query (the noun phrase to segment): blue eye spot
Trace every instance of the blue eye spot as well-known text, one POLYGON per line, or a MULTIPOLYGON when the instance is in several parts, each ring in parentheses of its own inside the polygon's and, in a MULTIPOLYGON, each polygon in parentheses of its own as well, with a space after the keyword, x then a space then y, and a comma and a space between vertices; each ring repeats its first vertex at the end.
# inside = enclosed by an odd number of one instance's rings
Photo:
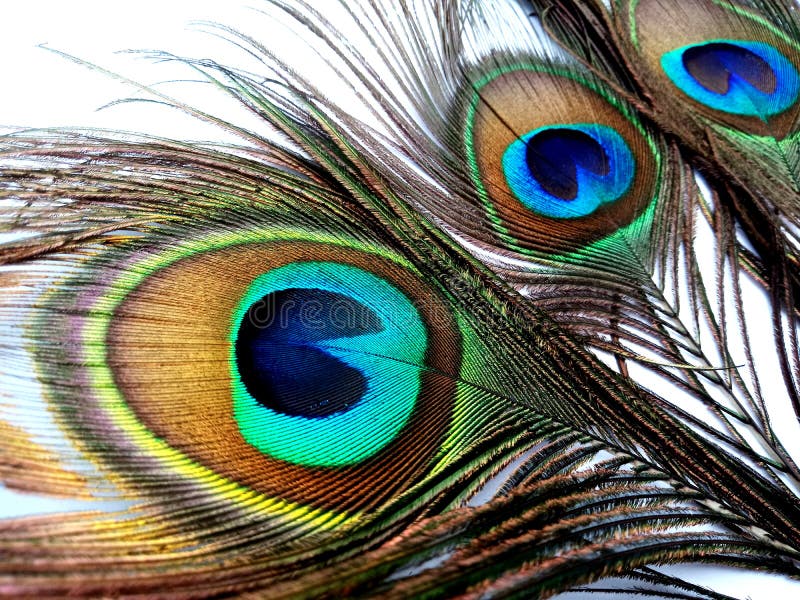
POLYGON ((277 459, 307 466, 339 467, 363 462, 393 441, 403 429, 416 407, 421 387, 421 370, 427 347, 427 329, 416 307, 400 290, 378 276, 351 265, 331 262, 296 262, 271 270, 255 280, 235 311, 230 360, 234 371, 233 414, 244 439, 263 453, 277 459))
POLYGON ((620 134, 611 127, 595 124, 549 125, 530 131, 509 145, 502 157, 504 174, 511 190, 524 206, 539 215, 551 218, 567 219, 589 216, 602 205, 619 200, 629 189, 635 175, 635 160, 629 147, 620 134))
POLYGON ((714 40, 685 46, 666 53, 661 58, 662 68, 673 83, 691 98, 713 109, 732 114, 766 119, 782 112, 794 104, 800 92, 800 77, 794 65, 772 45, 762 42, 735 40, 714 40))
POLYGON ((321 418, 345 412, 362 398, 366 390, 366 379, 360 370, 335 357, 323 349, 326 341, 342 338, 353 338, 382 331, 383 327, 374 311, 345 295, 315 288, 292 288, 269 293, 250 307, 240 326, 235 346, 238 371, 248 392, 261 405, 281 414, 310 418, 321 418))

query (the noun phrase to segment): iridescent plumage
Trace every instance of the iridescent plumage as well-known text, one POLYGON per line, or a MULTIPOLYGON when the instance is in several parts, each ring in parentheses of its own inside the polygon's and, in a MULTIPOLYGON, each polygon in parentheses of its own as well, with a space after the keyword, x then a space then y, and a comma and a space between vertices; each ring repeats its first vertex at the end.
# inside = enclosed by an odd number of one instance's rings
POLYGON ((343 1, 339 21, 303 0, 266 2, 267 16, 284 15, 321 46, 328 68, 356 98, 346 103, 318 88, 314 77, 258 39, 228 27, 217 30, 261 62, 258 74, 213 62, 154 55, 189 66, 282 135, 279 142, 141 85, 146 94, 244 139, 241 145, 196 144, 120 132, 22 131, 0 138, 2 226, 19 236, 0 245, 3 329, 0 476, 6 485, 24 491, 123 502, 112 510, 0 521, 0 590, 15 595, 354 597, 546 596, 618 575, 629 591, 692 598, 724 597, 650 567, 698 560, 763 569, 797 578, 800 547, 800 473, 786 442, 798 427, 796 140, 800 59, 793 7, 779 3, 532 0, 533 20, 516 3, 343 1), (753 340, 765 324, 773 329, 767 354, 753 340), (564 50, 541 38, 539 21, 564 50))

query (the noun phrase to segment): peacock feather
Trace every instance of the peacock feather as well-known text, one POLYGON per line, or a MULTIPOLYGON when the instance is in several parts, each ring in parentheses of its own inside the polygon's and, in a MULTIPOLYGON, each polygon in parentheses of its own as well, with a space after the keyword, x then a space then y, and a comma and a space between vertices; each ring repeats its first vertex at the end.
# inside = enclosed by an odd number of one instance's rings
POLYGON ((488 0, 339 0, 263 0, 249 22, 205 26, 235 51, 234 62, 146 51, 148 57, 183 69, 186 95, 133 81, 56 49, 62 64, 76 63, 137 89, 137 99, 211 126, 228 137, 217 143, 111 129, 14 129, 0 139, 0 480, 9 491, 64 499, 59 511, 0 520, 0 594, 18 597, 545 597, 563 592, 679 598, 728 598, 670 567, 698 563, 776 574, 790 582, 800 577, 800 470, 798 466, 800 265, 798 167, 800 60, 797 7, 787 0, 488 0), (269 39, 277 21, 295 32, 289 48, 269 39), (227 99, 224 109, 203 108, 205 97, 227 99))

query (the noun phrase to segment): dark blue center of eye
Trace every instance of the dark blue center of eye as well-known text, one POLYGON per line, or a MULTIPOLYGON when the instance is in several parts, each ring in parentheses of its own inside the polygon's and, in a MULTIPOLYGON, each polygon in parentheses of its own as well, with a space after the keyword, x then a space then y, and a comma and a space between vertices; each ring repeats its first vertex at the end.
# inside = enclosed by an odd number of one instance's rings
POLYGON ((608 157, 604 149, 592 136, 575 129, 545 129, 534 135, 527 141, 525 156, 527 166, 533 176, 539 183, 543 190, 555 197, 564 200, 575 200, 578 195, 578 167, 597 175, 608 175, 610 166, 608 157))
POLYGON ((744 47, 724 42, 713 42, 687 48, 683 53, 682 57, 684 68, 696 81, 706 89, 717 94, 727 94, 730 88, 732 76, 736 76, 763 93, 770 94, 775 92, 777 85, 776 74, 766 60, 744 47))
POLYGON ((251 306, 241 323, 235 345, 236 361, 241 380, 247 390, 261 405, 283 414, 308 418, 321 418, 346 411, 363 397, 367 386, 366 379, 360 371, 321 349, 326 340, 354 337, 382 331, 380 319, 373 310, 345 295, 318 289, 292 288, 269 293, 251 306))

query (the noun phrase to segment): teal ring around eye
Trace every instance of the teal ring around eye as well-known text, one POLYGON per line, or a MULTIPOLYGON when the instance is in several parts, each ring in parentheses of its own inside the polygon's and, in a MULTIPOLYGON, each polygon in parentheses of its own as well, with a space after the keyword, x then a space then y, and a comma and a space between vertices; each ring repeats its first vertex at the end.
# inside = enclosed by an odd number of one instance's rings
POLYGON ((295 262, 269 271, 255 280, 239 303, 233 315, 230 362, 233 373, 233 413, 243 438, 261 452, 273 458, 304 466, 338 467, 356 464, 370 458, 395 439, 413 413, 421 387, 421 370, 427 346, 427 332, 418 311, 405 295, 392 285, 373 274, 354 266, 332 262, 295 262), (322 418, 307 418, 279 413, 260 404, 248 393, 237 372, 234 347, 239 325, 252 305, 268 294, 292 288, 314 288, 348 296, 373 310, 379 317, 383 327, 382 331, 359 336, 325 340, 316 344, 317 348, 359 370, 368 383, 363 397, 347 411, 322 418))
POLYGON ((715 39, 698 44, 692 44, 680 47, 665 53, 660 60, 662 68, 673 84, 692 99, 715 110, 740 116, 768 118, 783 112, 795 103, 800 93, 800 77, 796 68, 782 53, 769 43, 756 41, 715 39), (709 44, 726 44, 740 47, 763 59, 773 71, 778 82, 774 92, 766 93, 735 77, 727 93, 722 94, 709 90, 699 83, 687 70, 683 61, 683 55, 687 50, 709 44))
POLYGON ((571 219, 589 216, 603 205, 617 201, 628 191, 634 179, 636 167, 636 161, 628 145, 619 133, 611 127, 592 123, 574 123, 576 124, 552 125, 534 129, 511 143, 503 154, 502 164, 507 183, 516 197, 524 206, 538 215, 558 219, 571 219), (531 173, 526 161, 527 142, 537 134, 547 130, 572 130, 581 132, 591 137, 600 145, 608 160, 608 174, 600 175, 578 167, 577 172, 578 195, 573 200, 566 200, 554 196, 545 190, 531 173))

